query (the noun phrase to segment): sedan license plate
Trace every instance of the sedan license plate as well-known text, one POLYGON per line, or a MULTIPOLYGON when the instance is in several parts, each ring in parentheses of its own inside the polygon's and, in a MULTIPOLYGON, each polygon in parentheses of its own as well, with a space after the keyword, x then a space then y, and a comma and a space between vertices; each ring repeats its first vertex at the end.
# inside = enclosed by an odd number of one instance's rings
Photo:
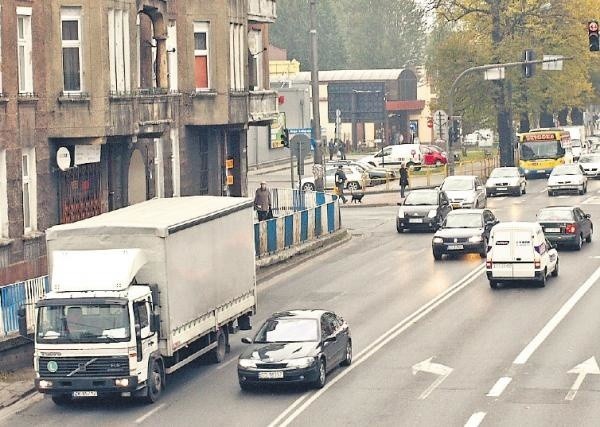
POLYGON ((543 170, 539 170, 538 173, 544 173, 547 171, 543 170))
POLYGON ((268 379, 280 379, 284 378, 284 374, 283 371, 268 371, 266 372, 259 372, 258 374, 258 378, 261 379, 267 380, 268 379))
POLYGON ((72 394, 73 397, 97 397, 98 395, 97 391, 74 391, 72 394))
POLYGON ((409 218, 409 223, 423 223, 423 219, 421 218, 411 218, 410 220, 409 218))
POLYGON ((560 228, 545 228, 544 231, 550 233, 558 233, 560 232, 560 228))
POLYGON ((462 245, 449 245, 448 248, 448 250, 461 250, 465 247, 462 245))
POLYGON ((497 190, 500 191, 507 191, 507 187, 497 187, 497 190))

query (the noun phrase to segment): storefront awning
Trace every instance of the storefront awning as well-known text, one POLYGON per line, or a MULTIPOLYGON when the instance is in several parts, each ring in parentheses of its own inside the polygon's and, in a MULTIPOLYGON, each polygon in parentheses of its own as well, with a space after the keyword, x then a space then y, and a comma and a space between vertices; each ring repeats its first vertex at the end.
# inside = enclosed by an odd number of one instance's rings
POLYGON ((386 111, 421 111, 425 106, 425 100, 404 100, 402 101, 386 101, 386 111))

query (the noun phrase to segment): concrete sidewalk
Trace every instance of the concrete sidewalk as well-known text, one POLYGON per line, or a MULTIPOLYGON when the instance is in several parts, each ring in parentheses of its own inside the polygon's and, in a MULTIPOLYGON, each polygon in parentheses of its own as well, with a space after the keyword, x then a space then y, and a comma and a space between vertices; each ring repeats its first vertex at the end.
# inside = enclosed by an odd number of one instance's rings
POLYGON ((9 373, 0 373, 0 410, 12 405, 27 396, 35 392, 35 389, 33 381, 34 376, 34 372, 32 368, 25 368, 9 373))

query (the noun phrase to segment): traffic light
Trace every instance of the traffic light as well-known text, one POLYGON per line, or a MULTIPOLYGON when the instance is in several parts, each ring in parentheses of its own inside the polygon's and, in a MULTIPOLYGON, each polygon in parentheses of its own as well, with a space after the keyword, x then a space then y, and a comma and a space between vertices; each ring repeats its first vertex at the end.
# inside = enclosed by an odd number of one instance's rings
POLYGON ((460 141, 460 126, 461 128, 460 122, 458 119, 454 119, 451 121, 450 132, 450 140, 452 145, 457 145, 460 141))
POLYGON ((289 130, 286 128, 283 129, 282 138, 282 143, 284 147, 289 147, 289 130))
MULTIPOLYGON (((526 78, 529 78, 534 76, 535 72, 535 64, 523 64, 523 73, 526 78)), ((535 60, 535 52, 532 50, 528 49, 523 52, 523 61, 531 61, 535 60)))
POLYGON ((600 45, 599 30, 598 21, 590 21, 588 24, 589 46, 590 51, 595 52, 600 51, 600 45))

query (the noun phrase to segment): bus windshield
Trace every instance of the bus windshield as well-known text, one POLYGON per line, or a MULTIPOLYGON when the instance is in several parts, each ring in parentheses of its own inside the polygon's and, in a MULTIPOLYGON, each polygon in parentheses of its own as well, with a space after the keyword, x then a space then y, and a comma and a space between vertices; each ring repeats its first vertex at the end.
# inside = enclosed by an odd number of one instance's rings
POLYGON ((551 159, 556 159, 564 157, 565 153, 565 149, 561 145, 560 141, 541 141, 537 142, 524 142, 520 144, 520 154, 521 160, 551 159))

